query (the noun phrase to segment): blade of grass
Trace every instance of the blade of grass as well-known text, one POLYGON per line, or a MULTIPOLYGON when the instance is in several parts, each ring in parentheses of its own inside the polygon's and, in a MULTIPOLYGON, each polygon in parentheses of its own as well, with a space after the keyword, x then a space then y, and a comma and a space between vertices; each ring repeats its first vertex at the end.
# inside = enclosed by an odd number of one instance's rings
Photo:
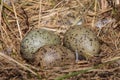
POLYGON ((76 71, 78 72, 73 72, 69 74, 64 75, 55 79, 56 80, 63 80, 67 78, 69 78, 73 76, 77 76, 76 75, 85 73, 94 68, 91 67, 89 68, 84 70, 76 71))

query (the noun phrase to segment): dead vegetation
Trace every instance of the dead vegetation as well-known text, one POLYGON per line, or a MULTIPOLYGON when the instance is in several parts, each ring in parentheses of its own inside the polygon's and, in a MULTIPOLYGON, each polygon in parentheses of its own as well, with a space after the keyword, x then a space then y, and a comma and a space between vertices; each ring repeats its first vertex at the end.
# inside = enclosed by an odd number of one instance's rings
POLYGON ((0 16, 1 14, 0 21, 0 49, 1 53, 0 54, 0 80, 32 80, 42 80, 40 79, 47 80, 53 79, 60 80, 113 80, 119 80, 120 78, 120 13, 120 5, 120 1, 118 0, 18 0, 18 2, 13 3, 13 0, 10 0, 12 4, 6 4, 1 2, 0 9, 0 16), (43 70, 35 67, 29 64, 22 59, 20 53, 20 43, 23 37, 31 30, 35 28, 42 28, 53 31, 57 34, 61 36, 61 38, 62 38, 65 32, 70 26, 78 24, 82 24, 90 28, 95 32, 99 39, 101 44, 100 58, 102 63, 94 66, 89 63, 90 62, 85 61, 81 61, 73 65, 61 67, 54 67, 51 69, 47 70, 43 70))

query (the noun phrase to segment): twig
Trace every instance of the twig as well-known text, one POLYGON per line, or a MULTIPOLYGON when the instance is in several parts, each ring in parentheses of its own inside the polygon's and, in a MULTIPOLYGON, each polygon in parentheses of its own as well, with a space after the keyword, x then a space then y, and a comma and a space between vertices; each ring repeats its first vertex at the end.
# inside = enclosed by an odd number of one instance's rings
MULTIPOLYGON (((97 0, 95 0, 95 4, 94 8, 95 14, 96 15, 97 7, 97 0)), ((95 23, 96 16, 95 16, 94 15, 92 22, 92 27, 94 27, 94 23, 95 23)))
POLYGON ((40 0, 39 5, 39 18, 38 23, 38 27, 40 27, 40 22, 42 18, 41 19, 42 15, 41 13, 42 11, 42 0, 40 0))
POLYGON ((22 39, 22 35, 20 27, 19 22, 15 8, 15 7, 12 0, 11 0, 11 4, 12 4, 15 16, 18 29, 20 36, 21 41, 22 39))

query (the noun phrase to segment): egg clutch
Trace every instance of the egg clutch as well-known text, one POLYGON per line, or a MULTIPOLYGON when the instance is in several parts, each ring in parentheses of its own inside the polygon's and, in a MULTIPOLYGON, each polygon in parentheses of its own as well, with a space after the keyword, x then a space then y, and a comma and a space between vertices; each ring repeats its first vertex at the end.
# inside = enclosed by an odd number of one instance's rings
POLYGON ((30 31, 24 38, 21 43, 20 48, 21 56, 26 60, 33 63, 35 66, 39 66, 45 68, 56 66, 62 66, 76 62, 75 61, 75 52, 77 51, 79 55, 78 58, 81 55, 87 58, 89 57, 93 57, 97 55, 99 55, 98 54, 100 50, 100 44, 96 35, 90 29, 86 28, 83 26, 73 26, 69 28, 64 35, 63 41, 62 42, 59 36, 55 34, 51 31, 46 30, 42 29, 35 29, 30 31), (63 46, 61 43, 63 42, 63 46), (82 51, 82 54, 81 53, 82 51))

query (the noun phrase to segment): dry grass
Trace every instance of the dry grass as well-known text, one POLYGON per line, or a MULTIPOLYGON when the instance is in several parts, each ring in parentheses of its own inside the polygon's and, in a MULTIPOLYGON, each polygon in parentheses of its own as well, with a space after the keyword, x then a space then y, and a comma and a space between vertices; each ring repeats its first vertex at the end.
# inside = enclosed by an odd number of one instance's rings
POLYGON ((1 3, 0 8, 0 51, 3 53, 0 53, 0 80, 6 80, 10 79, 11 80, 38 80, 43 79, 47 80, 52 79, 60 80, 64 80, 64 78, 68 78, 65 80, 89 80, 87 79, 101 80, 105 79, 106 80, 118 80, 120 77, 120 45, 120 17, 119 13, 120 11, 119 0, 117 0, 113 2, 113 0, 60 0, 20 0, 16 3, 15 3, 11 0, 12 5, 10 6, 6 4, 1 3), (95 66, 91 66, 88 61, 82 62, 82 61, 73 65, 61 67, 54 67, 53 69, 49 70, 42 70, 31 65, 26 63, 21 57, 20 52, 20 43, 23 37, 31 30, 35 28, 43 28, 45 29, 54 31, 54 32, 62 37, 67 29, 69 29, 71 25, 72 26, 77 24, 81 22, 79 21, 82 21, 84 25, 90 28, 95 32, 99 39, 101 44, 101 47, 100 56, 102 60, 102 64, 95 66), (96 22, 97 22, 104 19, 108 20, 113 19, 114 19, 114 21, 107 24, 102 24, 103 27, 99 28, 96 27, 96 22))

